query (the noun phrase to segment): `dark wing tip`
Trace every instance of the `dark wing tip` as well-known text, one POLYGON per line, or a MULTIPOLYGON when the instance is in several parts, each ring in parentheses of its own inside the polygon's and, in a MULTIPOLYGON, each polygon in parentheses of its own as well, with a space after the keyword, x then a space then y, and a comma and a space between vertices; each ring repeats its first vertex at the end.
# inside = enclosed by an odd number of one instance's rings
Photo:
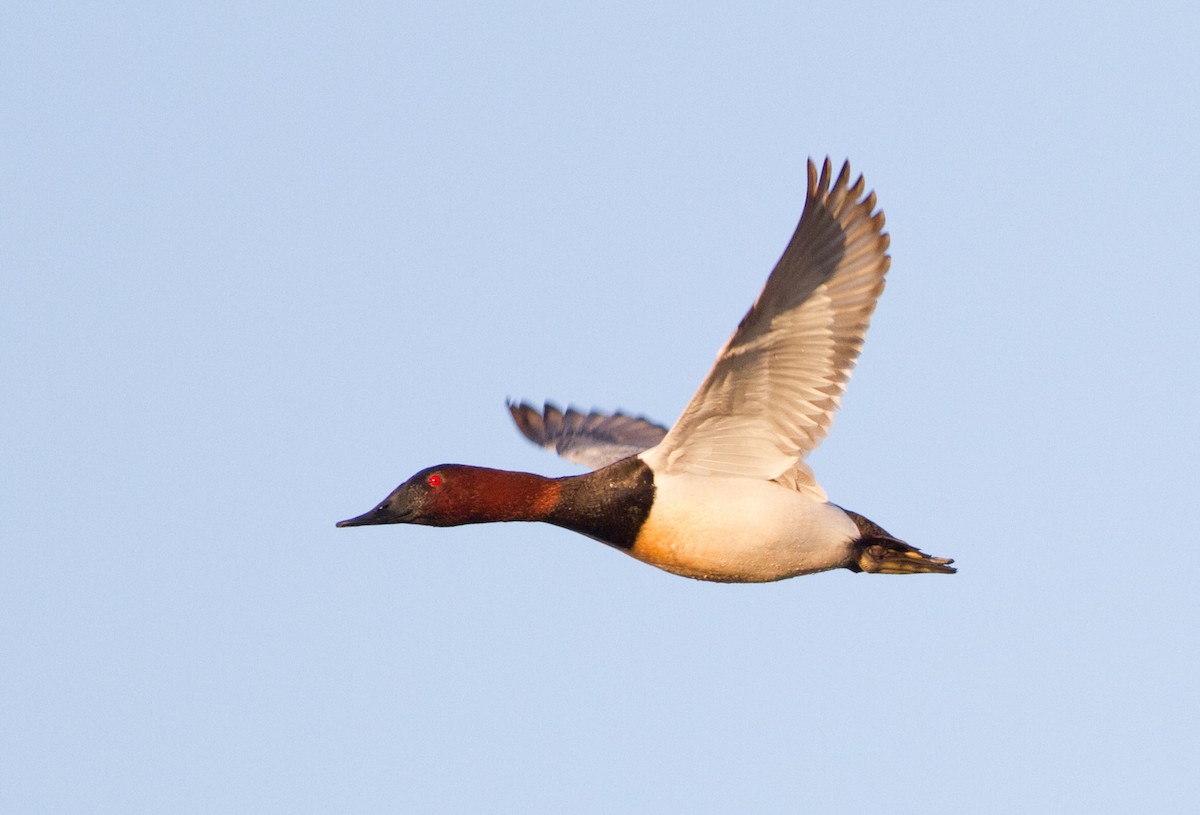
POLYGON ((667 429, 643 417, 631 416, 619 411, 610 414, 594 410, 585 413, 569 406, 565 412, 552 403, 547 401, 541 410, 525 402, 516 403, 509 399, 507 406, 516 426, 525 437, 536 445, 553 450, 574 462, 594 464, 601 461, 614 461, 654 446, 666 435, 667 429))
POLYGON ((528 440, 539 446, 553 446, 553 434, 547 426, 553 424, 561 427, 561 411, 550 402, 546 402, 544 412, 524 402, 517 403, 511 400, 506 400, 506 404, 517 428, 528 440))

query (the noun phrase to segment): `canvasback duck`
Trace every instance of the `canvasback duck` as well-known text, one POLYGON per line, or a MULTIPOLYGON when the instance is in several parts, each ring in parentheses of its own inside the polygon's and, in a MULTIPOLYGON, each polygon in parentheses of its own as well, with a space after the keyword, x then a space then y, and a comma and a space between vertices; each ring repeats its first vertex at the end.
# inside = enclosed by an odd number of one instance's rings
POLYGON ((819 172, 809 160, 806 202, 797 229, 757 299, 720 352, 714 366, 676 423, 669 430, 637 416, 559 410, 549 402, 540 410, 523 403, 508 406, 517 427, 529 440, 594 470, 585 474, 558 478, 448 463, 420 470, 367 513, 336 524, 340 527, 403 523, 443 526, 505 521, 542 521, 584 534, 668 572, 696 579, 725 582, 766 582, 832 569, 895 574, 954 573, 951 559, 928 556, 862 516, 830 502, 803 459, 826 435, 859 352, 890 263, 883 216, 860 176, 852 185, 847 161, 834 181, 828 158, 819 172))

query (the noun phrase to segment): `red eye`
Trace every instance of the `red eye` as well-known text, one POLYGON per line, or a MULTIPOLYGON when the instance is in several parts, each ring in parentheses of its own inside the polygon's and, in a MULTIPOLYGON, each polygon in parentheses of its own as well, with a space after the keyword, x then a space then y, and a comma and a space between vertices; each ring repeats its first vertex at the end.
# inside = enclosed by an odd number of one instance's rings
POLYGON ((428 484, 433 487, 436 487, 441 485, 443 481, 441 475, 434 474, 429 476, 428 480, 428 484))

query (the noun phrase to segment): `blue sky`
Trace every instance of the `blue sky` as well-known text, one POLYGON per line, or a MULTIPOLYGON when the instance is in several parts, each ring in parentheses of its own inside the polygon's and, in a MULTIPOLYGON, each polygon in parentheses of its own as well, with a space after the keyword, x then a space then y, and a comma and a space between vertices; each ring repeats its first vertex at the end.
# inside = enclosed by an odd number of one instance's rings
POLYGON ((0 14, 0 371, 7 390, 0 408, 0 808, 7 812, 268 812, 335 811, 710 812, 1171 811, 1197 799, 1198 614, 1190 526, 1197 491, 1200 267, 1194 250, 1200 15, 1191 4, 1016 4, 997 6, 610 4, 603 8, 442 4, 9 4, 0 14), (831 498, 962 568, 957 576, 909 578, 828 573, 765 586, 714 586, 667 575, 558 528, 532 526, 335 529, 424 465, 453 461, 565 475, 572 467, 520 440, 504 412, 505 396, 625 410, 673 421, 786 244, 803 203, 805 158, 829 155, 864 173, 888 219, 894 265, 835 430, 810 460, 831 498))

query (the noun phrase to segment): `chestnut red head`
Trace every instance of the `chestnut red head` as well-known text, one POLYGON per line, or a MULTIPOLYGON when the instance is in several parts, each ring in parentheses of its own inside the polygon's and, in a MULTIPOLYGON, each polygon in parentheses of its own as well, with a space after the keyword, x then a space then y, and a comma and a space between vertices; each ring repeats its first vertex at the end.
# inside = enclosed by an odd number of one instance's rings
POLYGON ((557 482, 538 475, 462 465, 447 464, 424 469, 399 486, 382 502, 367 513, 338 523, 338 527, 402 523, 443 526, 499 521, 540 520, 555 506, 559 489, 557 482))

